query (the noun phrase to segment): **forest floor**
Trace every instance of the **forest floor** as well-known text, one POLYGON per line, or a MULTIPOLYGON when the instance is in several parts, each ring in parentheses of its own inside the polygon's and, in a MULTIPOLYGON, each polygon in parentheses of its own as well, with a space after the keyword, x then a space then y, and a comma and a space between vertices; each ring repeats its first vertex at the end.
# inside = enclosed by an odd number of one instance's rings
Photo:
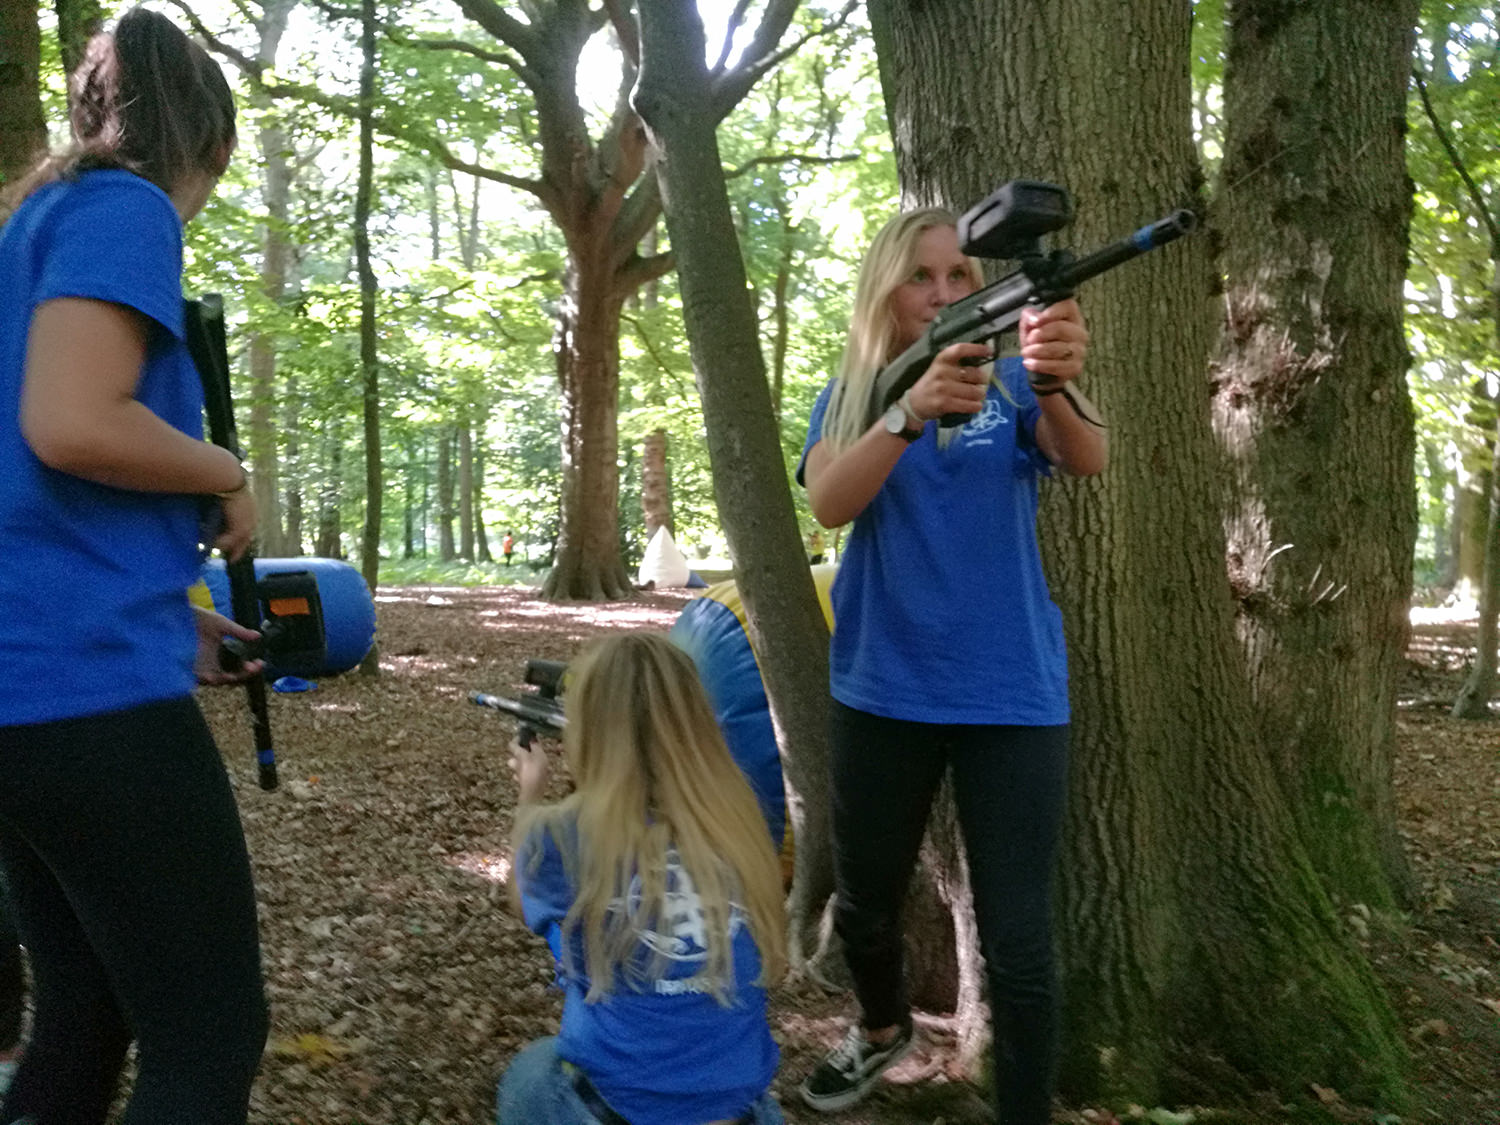
MULTIPOLYGON (((686 600, 686 593, 659 592, 608 605, 551 605, 518 587, 412 587, 383 590, 378 603, 383 675, 327 678, 310 694, 271 696, 283 786, 269 795, 256 788, 241 692, 205 691, 203 700, 237 786, 257 878, 273 1031, 251 1106, 255 1125, 489 1125, 498 1071, 526 1041, 555 1031, 560 1002, 544 946, 510 913, 506 887, 514 787, 505 763, 509 722, 466 701, 469 690, 515 693, 528 657, 567 659, 590 636, 615 630, 666 630, 686 600)), ((1401 1119, 1404 1125, 1500 1125, 1500 724, 1455 723, 1443 711, 1473 650, 1472 621, 1434 619, 1416 625, 1404 693, 1397 774, 1402 829, 1423 895, 1423 906, 1397 921, 1370 920, 1367 943, 1407 1030, 1422 1102, 1401 1119)), ((904 1063, 865 1105, 831 1119, 847 1125, 977 1125, 990 1117, 972 1088, 945 1075, 942 1022, 925 1021, 926 1047, 904 1063)), ((773 1026, 784 1055, 777 1089, 792 1125, 824 1120, 800 1107, 794 1085, 842 1034, 850 1000, 792 986, 774 996, 773 1026)), ((1141 1107, 1119 1115, 1075 1106, 1058 1114, 1067 1125, 1227 1123, 1270 1125, 1292 1119, 1291 1109, 1269 1104, 1229 1107, 1141 1107)), ((1313 1089, 1331 1121, 1391 1125, 1397 1119, 1343 1103, 1336 1091, 1313 1089)))

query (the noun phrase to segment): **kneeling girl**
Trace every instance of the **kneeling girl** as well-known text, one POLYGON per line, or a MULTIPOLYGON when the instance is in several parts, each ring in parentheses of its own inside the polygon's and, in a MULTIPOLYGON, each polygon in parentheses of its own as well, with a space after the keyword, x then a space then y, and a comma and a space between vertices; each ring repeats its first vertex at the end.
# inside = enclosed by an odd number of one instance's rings
POLYGON ((728 753, 691 661, 663 635, 630 634, 602 640, 575 663, 566 697, 565 752, 577 789, 559 804, 535 804, 547 784, 548 761, 539 747, 512 746, 520 793, 513 882, 527 926, 548 938, 566 994, 559 1035, 533 1043, 512 1062, 499 1087, 499 1125, 728 1125, 739 1122, 778 1125, 783 1117, 768 1090, 779 1056, 767 1026, 765 986, 780 977, 786 960, 780 864, 754 794, 728 753))

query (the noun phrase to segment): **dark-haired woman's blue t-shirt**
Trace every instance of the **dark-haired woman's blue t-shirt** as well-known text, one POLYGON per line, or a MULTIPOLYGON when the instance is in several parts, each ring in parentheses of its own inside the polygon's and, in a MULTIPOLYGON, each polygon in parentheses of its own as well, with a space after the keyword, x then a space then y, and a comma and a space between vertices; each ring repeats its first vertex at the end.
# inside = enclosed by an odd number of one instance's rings
MULTIPOLYGON (((611 1107, 633 1125, 667 1125, 738 1118, 766 1094, 779 1062, 779 1051, 769 1032, 759 953, 740 909, 732 910, 731 941, 734 980, 729 982, 727 1004, 719 1002, 701 978, 706 954, 702 912, 689 875, 669 857, 666 875, 669 916, 640 935, 639 962, 649 967, 659 954, 663 968, 657 976, 634 984, 618 979, 610 993, 594 1003, 585 1000, 590 984, 584 968, 582 944, 576 933, 566 942, 560 928, 577 894, 554 834, 543 829, 528 839, 515 856, 514 877, 519 885, 524 918, 529 927, 549 940, 565 995, 557 1046, 560 1057, 580 1068, 611 1107)), ((568 831, 567 848, 576 849, 576 831, 568 831)))
MULTIPOLYGON (((1060 612, 1050 598, 1035 534, 1039 476, 1051 472, 1033 437, 1040 410, 1019 359, 1010 358, 997 367, 1009 398, 991 383, 982 410, 960 429, 946 449, 938 447, 936 422, 905 450, 875 497, 851 525, 831 592, 834 621, 830 655, 832 696, 848 707, 883 717, 932 723, 1050 726, 1069 722, 1066 659, 1060 612)), ((814 406, 797 479, 802 482, 807 453, 820 439, 833 384, 828 384, 814 406)))
POLYGON ((170 425, 194 437, 202 438, 202 387, 185 345, 181 287, 182 224, 167 194, 145 180, 124 171, 104 170, 45 186, 28 198, 0 231, 0 726, 96 714, 192 693, 195 631, 185 591, 199 574, 197 500, 187 495, 130 491, 93 483, 49 468, 36 457, 19 430, 19 406, 31 319, 41 303, 58 298, 86 298, 136 309, 151 322, 146 360, 134 397, 170 425))

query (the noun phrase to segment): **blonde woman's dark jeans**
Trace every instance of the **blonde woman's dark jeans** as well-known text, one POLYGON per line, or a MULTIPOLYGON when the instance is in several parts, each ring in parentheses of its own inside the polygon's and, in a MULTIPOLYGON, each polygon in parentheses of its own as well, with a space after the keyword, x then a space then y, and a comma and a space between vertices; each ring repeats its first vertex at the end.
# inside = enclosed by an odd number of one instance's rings
POLYGON ((1058 1054, 1058 990, 1052 931, 1052 887, 1066 792, 1068 728, 919 723, 880 717, 833 702, 832 717, 832 810, 837 888, 835 919, 866 1028, 882 1028, 907 1021, 910 1013, 901 941, 901 910, 935 794, 945 771, 949 770, 970 871, 976 921, 990 990, 1000 1125, 1045 1125, 1049 1118, 1058 1054))

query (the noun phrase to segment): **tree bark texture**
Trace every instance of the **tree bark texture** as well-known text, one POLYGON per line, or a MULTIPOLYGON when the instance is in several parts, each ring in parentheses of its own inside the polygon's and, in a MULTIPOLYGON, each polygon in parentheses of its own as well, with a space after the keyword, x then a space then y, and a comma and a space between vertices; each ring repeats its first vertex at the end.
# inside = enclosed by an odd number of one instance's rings
POLYGON ((817 947, 817 922, 832 886, 827 784, 828 634, 807 566, 789 490, 782 486, 785 470, 741 254, 737 245, 715 132, 719 119, 704 58, 704 31, 693 0, 641 0, 642 65, 634 103, 655 141, 669 237, 676 254, 685 325, 704 413, 716 498, 747 619, 747 630, 764 679, 788 785, 788 811, 797 844, 791 904, 791 953, 795 965, 817 947))
POLYGON ((641 501, 646 538, 648 543, 658 529, 665 526, 675 537, 675 530, 673 526, 667 431, 658 427, 646 435, 643 445, 641 501))
POLYGON ((1387 907, 1416 893, 1397 835, 1393 789, 1396 688, 1404 656, 1416 521, 1413 414, 1406 388, 1403 295, 1411 192, 1403 144, 1416 0, 1338 0, 1316 5, 1288 5, 1278 0, 1238 0, 1230 5, 1225 82, 1225 152, 1214 216, 1223 237, 1224 325, 1213 369, 1215 426, 1232 472, 1227 561, 1260 729, 1302 827, 1311 858, 1337 900, 1387 907))
POLYGON ((40 35, 36 0, 0 0, 0 182, 9 182, 30 169, 44 153, 47 139, 45 122, 40 99, 40 35))
MULTIPOLYGON (((1349 939, 1314 873, 1269 757, 1259 743, 1225 575, 1220 458, 1210 427, 1207 371, 1214 311, 1209 239, 1199 237, 1146 256, 1088 284, 1081 294, 1093 337, 1084 386, 1110 423, 1112 464, 1103 478, 1047 484, 1040 527, 1049 580, 1064 617, 1071 659, 1073 758, 1070 803, 1060 875, 1059 933, 1065 977, 1064 1090, 1078 1097, 1120 1096, 1148 1105, 1173 1100, 1177 1075, 1193 1075, 1211 1055, 1296 1098, 1312 1080, 1362 1097, 1400 1099, 1403 1057, 1398 1028, 1367 965, 1349 939)), ((1143 222, 1196 202, 1201 184, 1190 127, 1190 7, 1171 0, 1059 0, 999 6, 980 0, 916 4, 872 0, 871 13, 905 205, 934 201, 962 210, 1010 177, 1052 180, 1071 189, 1079 218, 1057 241, 1084 251, 1127 234, 1143 222)))

